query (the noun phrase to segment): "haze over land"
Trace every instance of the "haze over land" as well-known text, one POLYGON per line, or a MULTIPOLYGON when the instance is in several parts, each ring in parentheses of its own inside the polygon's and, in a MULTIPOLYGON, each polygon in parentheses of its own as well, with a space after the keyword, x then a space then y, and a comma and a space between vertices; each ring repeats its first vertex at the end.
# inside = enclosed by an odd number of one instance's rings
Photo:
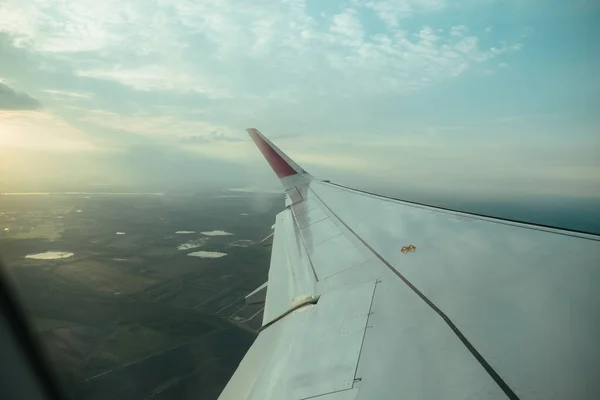
POLYGON ((137 196, 86 195, 28 195, 0 196, 0 251, 32 323, 49 352, 54 366, 64 388, 80 400, 107 399, 177 398, 181 399, 216 398, 253 340, 262 318, 262 305, 244 306, 243 297, 266 280, 271 249, 255 244, 271 232, 270 223, 282 206, 281 196, 273 195, 258 202, 248 192, 245 197, 221 199, 214 192, 193 195, 137 196), (198 232, 176 233, 181 226, 191 227, 198 232), (116 229, 124 229, 126 235, 115 235, 116 229), (240 220, 240 211, 249 215, 240 220))

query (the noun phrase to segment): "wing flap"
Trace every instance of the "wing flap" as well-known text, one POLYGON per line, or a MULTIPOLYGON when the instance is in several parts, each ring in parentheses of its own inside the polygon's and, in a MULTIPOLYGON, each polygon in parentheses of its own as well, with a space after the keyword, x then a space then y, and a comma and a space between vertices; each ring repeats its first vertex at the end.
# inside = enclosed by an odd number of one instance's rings
POLYGON ((323 294, 317 305, 312 305, 299 309, 262 331, 236 371, 230 382, 221 395, 220 399, 258 399, 262 400, 279 399, 301 400, 331 394, 331 399, 353 399, 357 392, 351 390, 355 383, 354 379, 376 283, 368 282, 323 294), (332 394, 344 391, 349 391, 348 396, 332 394), (327 355, 322 354, 326 348, 327 355))
POLYGON ((260 286, 254 290, 254 291, 249 294, 245 296, 245 300, 246 304, 257 304, 264 303, 266 299, 266 292, 268 284, 268 282, 266 282, 260 286))

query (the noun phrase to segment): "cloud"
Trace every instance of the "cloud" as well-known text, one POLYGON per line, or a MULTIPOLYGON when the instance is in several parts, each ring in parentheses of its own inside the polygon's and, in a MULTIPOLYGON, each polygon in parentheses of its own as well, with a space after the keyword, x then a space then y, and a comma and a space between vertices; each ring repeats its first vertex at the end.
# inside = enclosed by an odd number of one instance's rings
POLYGON ((88 93, 82 93, 66 91, 62 90, 46 89, 41 91, 43 91, 43 92, 53 96, 57 98, 65 98, 88 99, 92 97, 93 97, 93 95, 88 93))
POLYGON ((98 109, 90 110, 78 107, 69 107, 76 112, 76 119, 80 122, 114 130, 119 130, 142 136, 163 143, 168 142, 172 144, 180 143, 185 144, 221 142, 238 142, 244 133, 242 129, 236 129, 223 124, 215 124, 199 119, 191 119, 187 116, 172 114, 159 115, 148 113, 141 113, 130 115, 98 109))
POLYGON ((42 107, 41 103, 37 100, 25 93, 17 92, 4 83, 0 81, 0 110, 33 110, 38 109, 42 107))
POLYGON ((13 0, 9 0, 0 4, 0 13, 3 17, 0 23, 0 31, 8 32, 15 37, 17 46, 31 48, 43 53, 72 53, 100 51, 120 41, 119 34, 126 30, 128 23, 135 23, 135 16, 130 7, 118 7, 118 3, 114 1, 108 1, 100 3, 84 0, 80 2, 69 2, 51 1, 47 3, 38 0, 23 4, 13 0))
POLYGON ((339 35, 344 38, 336 42, 351 46, 358 46, 363 43, 364 33, 362 26, 356 15, 356 11, 352 9, 346 9, 340 14, 334 16, 330 29, 335 34, 339 35))
POLYGON ((78 76, 118 82, 123 85, 128 86, 141 91, 162 91, 191 92, 203 93, 209 98, 213 99, 224 98, 229 98, 233 96, 226 89, 216 85, 208 79, 200 75, 194 73, 181 66, 175 67, 155 64, 136 67, 111 67, 107 69, 98 68, 77 70, 76 73, 78 76))
POLYGON ((63 119, 47 112, 39 111, 0 111, 0 147, 7 149, 35 149, 70 153, 102 149, 100 144, 92 140, 86 133, 70 124, 63 119))
POLYGON ((190 145, 202 144, 214 142, 242 142, 242 139, 238 137, 226 135, 222 130, 216 130, 207 134, 201 135, 195 135, 183 137, 179 139, 179 142, 183 144, 190 145))
MULTIPOLYGON (((11 40, 0 51, 18 52, 21 64, 10 60, 12 72, 1 72, 29 85, 20 88, 42 99, 50 112, 0 115, 0 143, 13 147, 56 150, 122 148, 124 168, 139 168, 136 177, 146 174, 165 178, 184 172, 194 179, 187 165, 203 165, 202 171, 213 171, 215 165, 235 164, 237 175, 245 163, 257 163, 269 174, 268 166, 245 136, 243 128, 257 125, 311 172, 363 175, 365 181, 378 176, 389 176, 395 183, 442 186, 447 181, 462 187, 513 179, 565 180, 571 172, 590 184, 596 167, 577 164, 574 151, 558 165, 547 162, 528 170, 534 151, 517 155, 509 145, 497 153, 481 144, 493 137, 496 143, 512 138, 518 145, 530 135, 538 143, 546 143, 545 130, 513 120, 504 131, 482 124, 469 131, 469 121, 517 113, 494 93, 494 71, 512 65, 501 77, 510 79, 524 63, 514 54, 525 48, 514 32, 478 25, 479 11, 474 8, 464 15, 455 13, 458 6, 445 0, 347 0, 321 11, 321 2, 260 0, 255 4, 226 0, 210 2, 180 0, 130 1, 124 6, 115 0, 71 2, 32 0, 23 6, 15 0, 0 2, 0 32, 11 40), (487 98, 487 108, 478 103, 487 98), (288 137, 277 142, 279 133, 288 137)), ((522 104, 516 91, 510 101, 517 110, 522 104)))
POLYGON ((460 37, 464 36, 468 31, 468 28, 464 25, 459 25, 451 27, 450 32, 451 36, 455 36, 460 37))
POLYGON ((136 90, 200 94, 211 100, 240 99, 251 101, 246 107, 259 108, 279 107, 283 103, 291 105, 326 97, 329 103, 360 94, 367 102, 370 96, 406 94, 426 88, 457 76, 508 51, 520 50, 514 43, 483 46, 476 36, 468 34, 466 26, 457 25, 448 33, 439 32, 436 26, 412 25, 412 30, 400 29, 399 21, 414 15, 436 13, 448 8, 445 0, 409 0, 380 2, 353 0, 343 3, 343 10, 319 22, 304 0, 277 3, 265 0, 255 4, 242 4, 233 1, 197 2, 166 0, 156 3, 133 0, 124 8, 115 1, 53 2, 49 8, 36 0, 22 8, 11 2, 0 6, 0 31, 11 33, 15 45, 71 61, 63 64, 79 77, 115 82, 136 90), (365 12, 374 12, 386 23, 383 30, 374 33, 365 26, 364 17, 365 12))
POLYGON ((357 0, 356 3, 366 8, 372 9, 382 21, 386 23, 388 27, 395 28, 399 26, 399 21, 413 16, 416 14, 422 14, 438 12, 444 9, 447 5, 445 0, 391 0, 385 1, 361 0, 357 0))

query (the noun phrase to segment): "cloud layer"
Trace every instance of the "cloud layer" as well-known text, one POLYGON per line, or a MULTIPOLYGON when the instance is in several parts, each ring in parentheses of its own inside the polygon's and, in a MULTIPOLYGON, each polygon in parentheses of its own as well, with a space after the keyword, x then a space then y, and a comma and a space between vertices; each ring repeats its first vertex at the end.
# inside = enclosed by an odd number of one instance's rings
POLYGON ((41 108, 41 103, 37 100, 25 93, 17 92, 4 83, 0 82, 0 110, 30 110, 37 109, 41 108))
POLYGON ((595 110, 599 85, 594 71, 600 57, 577 49, 587 25, 583 9, 566 5, 553 10, 533 4, 525 7, 515 0, 475 2, 468 0, 348 0, 323 3, 305 0, 241 2, 231 0, 211 1, 173 0, 117 2, 34 0, 25 3, 9 0, 0 3, 0 59, 0 76, 12 85, 0 90, 0 108, 21 106, 0 116, 4 132, 0 139, 12 148, 39 148, 39 143, 51 143, 46 150, 63 152, 74 142, 76 151, 111 152, 138 176, 169 178, 158 169, 156 159, 163 160, 164 171, 193 178, 180 159, 198 166, 203 171, 237 171, 242 164, 268 174, 268 168, 244 135, 244 128, 255 126, 271 137, 309 170, 346 179, 354 174, 368 179, 386 177, 395 185, 479 188, 486 186, 513 190, 571 191, 596 195, 600 165, 585 151, 598 147, 595 110), (564 14, 574 16, 571 23, 560 24, 564 14), (27 113, 43 102, 44 112, 27 113), (526 182, 545 182, 542 189, 526 182))
POLYGON ((0 6, 3 17, 0 29, 11 34, 17 46, 41 53, 72 59, 74 72, 79 76, 117 82, 138 90, 153 91, 158 90, 201 93, 212 99, 236 97, 298 102, 310 95, 331 98, 382 93, 407 93, 452 78, 477 65, 507 52, 519 50, 522 43, 499 41, 482 46, 478 36, 484 32, 470 32, 466 26, 460 24, 434 28, 428 25, 407 30, 398 22, 415 14, 437 13, 447 7, 443 0, 422 0, 382 2, 354 1, 341 6, 338 12, 313 14, 305 1, 292 0, 279 3, 269 1, 247 4, 232 1, 202 2, 167 0, 152 5, 143 1, 133 1, 123 8, 119 2, 109 1, 100 4, 92 1, 70 2, 30 2, 28 7, 18 7, 10 2, 0 6), (365 18, 373 11, 383 25, 374 25, 365 18))

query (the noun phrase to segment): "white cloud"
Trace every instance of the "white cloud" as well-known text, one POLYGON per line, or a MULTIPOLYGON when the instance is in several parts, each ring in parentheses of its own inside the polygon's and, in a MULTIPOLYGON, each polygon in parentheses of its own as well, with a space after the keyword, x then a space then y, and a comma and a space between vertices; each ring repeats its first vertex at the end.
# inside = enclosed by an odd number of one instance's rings
POLYGON ((473 36, 471 36, 462 39, 454 45, 454 49, 466 55, 472 54, 477 51, 479 39, 473 36))
MULTIPOLYGON (((304 124, 310 111, 321 118, 312 118, 325 127, 329 119, 346 117, 342 115, 330 115, 330 107, 348 104, 364 105, 381 96, 395 99, 449 80, 472 69, 503 68, 502 54, 521 50, 521 43, 503 43, 489 46, 491 35, 482 40, 465 25, 455 25, 442 31, 432 18, 428 26, 416 20, 417 15, 438 13, 449 7, 445 0, 407 0, 382 2, 351 0, 338 13, 315 19, 309 13, 304 0, 241 2, 230 0, 211 2, 185 0, 133 1, 123 4, 114 0, 99 3, 89 0, 74 2, 32 0, 24 6, 13 0, 0 3, 0 31, 12 35, 17 45, 32 52, 41 52, 49 63, 54 59, 62 61, 79 80, 89 83, 92 79, 113 82, 160 98, 160 92, 169 92, 191 98, 207 100, 205 104, 186 103, 186 107, 199 109, 198 115, 182 115, 181 110, 145 110, 132 114, 70 107, 79 126, 92 126, 138 134, 161 144, 176 145, 204 157, 217 157, 238 162, 260 160, 260 156, 243 135, 246 124, 263 123, 282 116, 304 124), (373 33, 363 15, 367 12, 376 14, 384 23, 373 33)), ((400 172, 411 183, 426 181, 437 171, 455 176, 479 171, 475 162, 460 161, 471 155, 468 149, 459 149, 450 157, 442 142, 434 148, 392 128, 387 132, 397 134, 397 139, 377 144, 377 138, 341 149, 348 137, 337 140, 329 131, 329 143, 322 138, 289 142, 293 158, 310 168, 382 175, 400 172), (455 172, 444 170, 451 163, 456 163, 455 172), (395 160, 380 168, 380 159, 395 160)), ((0 144, 45 146, 62 149, 97 148, 83 132, 55 116, 46 113, 20 117, 10 122, 0 119, 0 131, 8 125, 13 132, 27 132, 22 135, 0 136, 0 144)), ((42 91, 51 96, 78 99, 93 97, 88 103, 97 107, 102 95, 62 89, 53 85, 42 91)), ((427 140, 443 131, 445 127, 436 127, 422 136, 427 140)), ((487 169, 502 174, 499 163, 487 169)))
POLYGON ((68 2, 34 0, 25 8, 15 1, 0 4, 0 31, 9 32, 20 46, 62 57, 70 57, 72 67, 79 76, 114 81, 138 90, 200 93, 211 99, 256 99, 246 107, 262 107, 266 102, 304 102, 325 93, 331 101, 357 94, 407 93, 451 78, 506 51, 520 49, 513 43, 497 48, 481 48, 476 36, 468 35, 466 26, 456 25, 447 35, 431 27, 422 27, 412 33, 398 29, 399 20, 420 13, 436 13, 447 7, 444 0, 409 0, 380 2, 353 0, 353 6, 319 23, 310 15, 304 0, 294 0, 278 3, 265 0, 250 4, 227 0, 216 2, 194 2, 186 0, 162 0, 154 4, 138 0, 123 5, 115 0, 100 3, 89 0, 68 2), (388 25, 386 31, 368 35, 361 22, 361 12, 371 9, 388 25), (85 58, 75 58, 72 54, 85 52, 85 58))
POLYGON ((451 27, 450 33, 452 36, 456 36, 461 37, 465 35, 468 31, 468 28, 464 25, 458 25, 451 27))
POLYGON ((435 33, 433 28, 432 28, 428 26, 424 26, 415 36, 419 38, 421 43, 432 44, 438 40, 439 38, 435 33))
POLYGON ((394 28, 398 27, 400 20, 414 16, 416 14, 422 14, 438 12, 444 9, 447 5, 445 0, 391 0, 385 1, 363 0, 356 0, 356 3, 373 10, 382 21, 386 23, 388 27, 394 28))
POLYGON ((162 91, 195 92, 202 93, 213 99, 220 98, 228 98, 232 96, 226 89, 222 89, 216 86, 206 77, 194 73, 184 68, 155 64, 132 68, 112 67, 108 69, 101 69, 79 70, 75 73, 80 76, 106 80, 112 80, 139 90, 148 91, 162 91))
POLYGON ((77 120, 112 129, 117 129, 158 139, 167 139, 174 143, 182 139, 191 137, 198 138, 205 137, 207 142, 216 141, 235 141, 243 135, 243 131, 235 129, 225 125, 215 124, 200 120, 190 120, 177 115, 138 114, 134 115, 124 115, 103 110, 88 110, 77 107, 68 107, 78 112, 77 120))
POLYGON ((395 28, 399 25, 399 20, 411 15, 413 11, 412 8, 408 2, 383 2, 369 1, 364 3, 365 6, 372 9, 378 16, 388 27, 395 28))
POLYGON ((340 44, 352 46, 359 46, 363 43, 364 33, 362 26, 356 15, 356 11, 352 9, 346 9, 340 14, 334 16, 330 29, 334 33, 342 36, 343 37, 339 42, 340 44))
POLYGON ((65 53, 87 51, 97 51, 104 48, 111 42, 118 41, 118 32, 112 31, 109 26, 127 22, 127 18, 122 18, 126 13, 112 12, 111 9, 117 6, 117 2, 97 2, 89 1, 65 2, 46 2, 36 1, 24 3, 13 0, 9 0, 0 5, 0 15, 3 16, 0 23, 0 31, 5 31, 17 36, 17 42, 20 46, 33 48, 39 51, 65 53))
POLYGON ((42 92, 49 94, 57 98, 62 98, 66 97, 69 98, 84 99, 88 99, 92 97, 93 95, 88 93, 84 93, 74 92, 60 90, 48 89, 44 89, 46 90, 42 90, 42 92))

